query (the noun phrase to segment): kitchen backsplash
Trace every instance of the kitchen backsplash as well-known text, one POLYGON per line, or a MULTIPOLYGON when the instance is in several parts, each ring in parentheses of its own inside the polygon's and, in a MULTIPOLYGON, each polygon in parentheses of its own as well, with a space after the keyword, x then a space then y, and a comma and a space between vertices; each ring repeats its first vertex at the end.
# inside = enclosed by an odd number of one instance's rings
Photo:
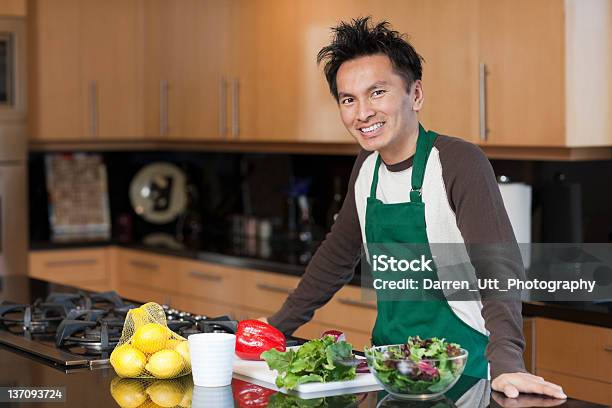
MULTIPOLYGON (((130 182, 142 167, 155 162, 171 162, 187 174, 188 195, 188 208, 193 215, 188 221, 195 224, 187 234, 216 235, 246 232, 252 220, 264 221, 265 227, 298 239, 320 240, 324 235, 339 204, 333 197, 339 193, 344 197, 354 158, 346 156, 282 154, 253 154, 210 152, 143 151, 139 152, 102 152, 108 175, 109 201, 114 238, 128 235, 135 239, 154 232, 163 232, 174 236, 180 228, 185 229, 185 220, 158 225, 144 221, 132 208, 129 197, 130 182), (306 238, 301 223, 307 223, 307 233, 313 235, 306 238), (303 218, 304 205, 307 205, 307 221, 303 218)), ((532 242, 564 242, 576 237, 587 242, 612 242, 612 193, 608 185, 606 175, 612 174, 612 161, 594 162, 545 162, 496 160, 491 162, 497 176, 504 175, 515 181, 521 181, 533 185, 532 242)), ((45 182, 44 153, 34 152, 29 155, 30 235, 33 241, 49 240, 48 203, 45 182)))

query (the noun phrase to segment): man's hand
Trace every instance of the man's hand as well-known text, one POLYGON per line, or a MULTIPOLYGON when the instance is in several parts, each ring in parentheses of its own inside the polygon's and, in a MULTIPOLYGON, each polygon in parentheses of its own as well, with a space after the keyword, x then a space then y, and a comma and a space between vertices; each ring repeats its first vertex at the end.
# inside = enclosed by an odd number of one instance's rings
POLYGON ((567 397, 560 386, 546 381, 541 377, 526 373, 519 372, 515 373, 509 373, 501 374, 492 381, 491 386, 493 390, 503 392, 507 397, 512 398, 518 397, 519 393, 528 393, 545 395, 559 399, 566 399, 567 397))
POLYGON ((260 317, 255 320, 258 320, 268 324, 267 318, 265 317, 260 317))
POLYGON ((565 403, 566 399, 556 399, 540 395, 530 394, 520 395, 515 398, 507 398, 504 394, 497 392, 492 392, 492 398, 496 404, 491 403, 490 407, 515 408, 542 407, 554 407, 565 403))

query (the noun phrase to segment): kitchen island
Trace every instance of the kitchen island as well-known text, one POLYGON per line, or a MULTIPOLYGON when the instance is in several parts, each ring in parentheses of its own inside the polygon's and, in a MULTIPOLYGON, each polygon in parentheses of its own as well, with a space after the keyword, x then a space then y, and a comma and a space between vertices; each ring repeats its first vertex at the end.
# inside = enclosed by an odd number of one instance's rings
MULTIPOLYGON (((169 397, 164 392, 178 398, 178 391, 184 403, 190 401, 190 394, 195 402, 192 406, 213 406, 202 403, 206 401, 211 401, 213 390, 193 387, 189 376, 179 381, 162 381, 157 383, 137 381, 119 380, 110 366, 98 366, 94 369, 83 367, 71 368, 55 365, 23 352, 0 345, 0 387, 62 387, 65 405, 69 407, 109 407, 120 406, 116 400, 123 401, 127 399, 134 401, 147 395, 157 398, 169 397), (149 393, 143 393, 144 387, 156 384, 158 395, 149 388, 149 393)), ((479 381, 464 375, 457 386, 447 393, 446 399, 430 403, 404 403, 387 400, 379 406, 391 407, 414 406, 422 407, 435 406, 439 408, 445 407, 506 406, 551 406, 551 400, 540 399, 524 395, 522 401, 504 399, 500 394, 490 392, 489 382, 483 380, 479 381), (467 384, 471 386, 470 390, 460 396, 454 390, 467 384)), ((224 395, 214 408, 232 407, 299 406, 299 396, 286 396, 252 383, 245 379, 234 378, 231 388, 217 389, 215 396, 224 395)), ((44 298, 50 291, 75 292, 74 288, 63 286, 21 276, 0 278, 0 300, 10 300, 14 302, 31 302, 38 298, 44 298)), ((321 406, 350 407, 376 407, 386 395, 383 391, 355 394, 347 393, 340 396, 327 397, 326 402, 318 398, 317 403, 326 404, 321 406)), ((59 402, 11 402, 9 406, 29 407, 62 406, 59 402)), ((572 408, 600 407, 600 405, 574 400, 569 400, 557 406, 572 408)), ((314 404, 308 406, 319 406, 314 404)))

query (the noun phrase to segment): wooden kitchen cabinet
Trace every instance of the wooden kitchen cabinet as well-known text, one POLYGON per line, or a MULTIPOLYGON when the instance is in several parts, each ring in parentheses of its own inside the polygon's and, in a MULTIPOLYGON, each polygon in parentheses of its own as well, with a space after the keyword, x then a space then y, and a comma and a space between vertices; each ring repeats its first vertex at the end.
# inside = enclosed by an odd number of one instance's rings
POLYGON ((478 50, 477 3, 473 0, 454 2, 443 0, 386 0, 366 2, 367 9, 372 11, 359 14, 364 15, 372 14, 376 20, 388 20, 392 25, 393 29, 406 34, 408 39, 422 57, 424 101, 423 108, 419 113, 419 119, 425 127, 442 134, 458 137, 474 142, 477 140, 478 121, 478 50))
POLYGON ((612 329, 560 321, 543 318, 536 318, 536 373, 550 381, 557 382, 563 387, 566 394, 570 397, 607 405, 612 403, 612 329))
POLYGON ((27 9, 26 0, 3 0, 0 4, 0 16, 25 17, 27 13, 27 9))
POLYGON ((231 0, 147 0, 144 4, 144 38, 143 43, 145 67, 144 72, 144 92, 146 135, 147 139, 188 140, 226 140, 228 136, 228 89, 226 79, 229 56, 231 0))
POLYGON ((85 137, 87 122, 87 107, 82 92, 84 86, 82 82, 79 51, 80 43, 78 34, 80 25, 79 0, 59 0, 51 2, 43 0, 30 0, 28 4, 29 12, 27 28, 28 32, 28 119, 30 139, 35 141, 50 140, 78 140, 85 137))
POLYGON ((142 73, 143 65, 141 40, 141 2, 116 0, 102 2, 95 0, 60 0, 51 2, 44 0, 30 0, 28 4, 29 14, 29 67, 30 138, 35 141, 86 141, 136 139, 143 137, 143 116, 142 73))
POLYGON ((29 276, 57 283, 94 291, 106 291, 111 289, 111 267, 107 248, 98 248, 94 249, 81 249, 59 250, 31 251, 29 255, 29 276))
POLYGON ((608 146, 612 144, 612 121, 610 117, 612 102, 610 71, 603 62, 612 58, 612 27, 609 23, 609 5, 602 1, 585 3, 575 0, 544 0, 535 2, 527 0, 505 0, 499 1, 479 0, 479 63, 484 65, 485 72, 480 85, 485 98, 481 114, 480 144, 484 146, 528 146, 567 147, 608 146))

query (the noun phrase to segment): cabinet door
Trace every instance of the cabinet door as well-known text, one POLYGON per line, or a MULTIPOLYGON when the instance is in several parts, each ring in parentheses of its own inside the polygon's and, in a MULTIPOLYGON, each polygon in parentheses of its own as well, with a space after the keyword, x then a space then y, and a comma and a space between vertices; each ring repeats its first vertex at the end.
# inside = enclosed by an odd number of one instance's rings
POLYGON ((117 139, 132 140, 144 137, 143 120, 142 67, 142 6, 139 0, 107 0, 103 1, 93 0, 80 0, 79 4, 80 12, 80 37, 79 48, 81 53, 82 81, 81 91, 86 113, 84 118, 87 124, 85 139, 117 139))
POLYGON ((85 133, 86 125, 83 120, 85 116, 85 102, 82 98, 82 84, 79 57, 80 40, 78 35, 80 26, 79 7, 79 0, 58 0, 54 1, 32 0, 28 4, 29 15, 28 28, 28 79, 30 139, 38 141, 47 140, 79 140, 85 133))
POLYGON ((388 20, 394 29, 406 35, 408 40, 423 58, 422 67, 422 79, 425 98, 423 108, 419 113, 419 119, 425 127, 442 134, 458 137, 476 142, 478 126, 478 71, 477 54, 478 50, 477 23, 477 2, 473 0, 455 2, 444 0, 385 0, 378 2, 371 2, 370 12, 375 20, 388 20))
POLYGON ((295 3, 281 0, 238 0, 233 3, 232 23, 233 33, 231 55, 231 76, 229 82, 231 107, 230 108, 230 135, 231 139, 267 141, 289 140, 293 139, 297 112, 300 96, 298 89, 299 81, 296 72, 300 51, 295 25, 297 20, 295 3))
POLYGON ((565 105, 564 2, 560 0, 503 0, 499 1, 479 0, 479 31, 480 63, 486 67, 486 74, 482 84, 486 98, 485 112, 480 112, 487 130, 486 139, 482 133, 480 143, 484 145, 547 146, 563 146, 565 142, 565 105))
POLYGON ((230 1, 200 0, 146 0, 144 8, 145 35, 144 39, 145 67, 145 109, 146 133, 149 138, 166 138, 179 140, 226 139, 227 113, 227 86, 222 87, 229 56, 230 1))

